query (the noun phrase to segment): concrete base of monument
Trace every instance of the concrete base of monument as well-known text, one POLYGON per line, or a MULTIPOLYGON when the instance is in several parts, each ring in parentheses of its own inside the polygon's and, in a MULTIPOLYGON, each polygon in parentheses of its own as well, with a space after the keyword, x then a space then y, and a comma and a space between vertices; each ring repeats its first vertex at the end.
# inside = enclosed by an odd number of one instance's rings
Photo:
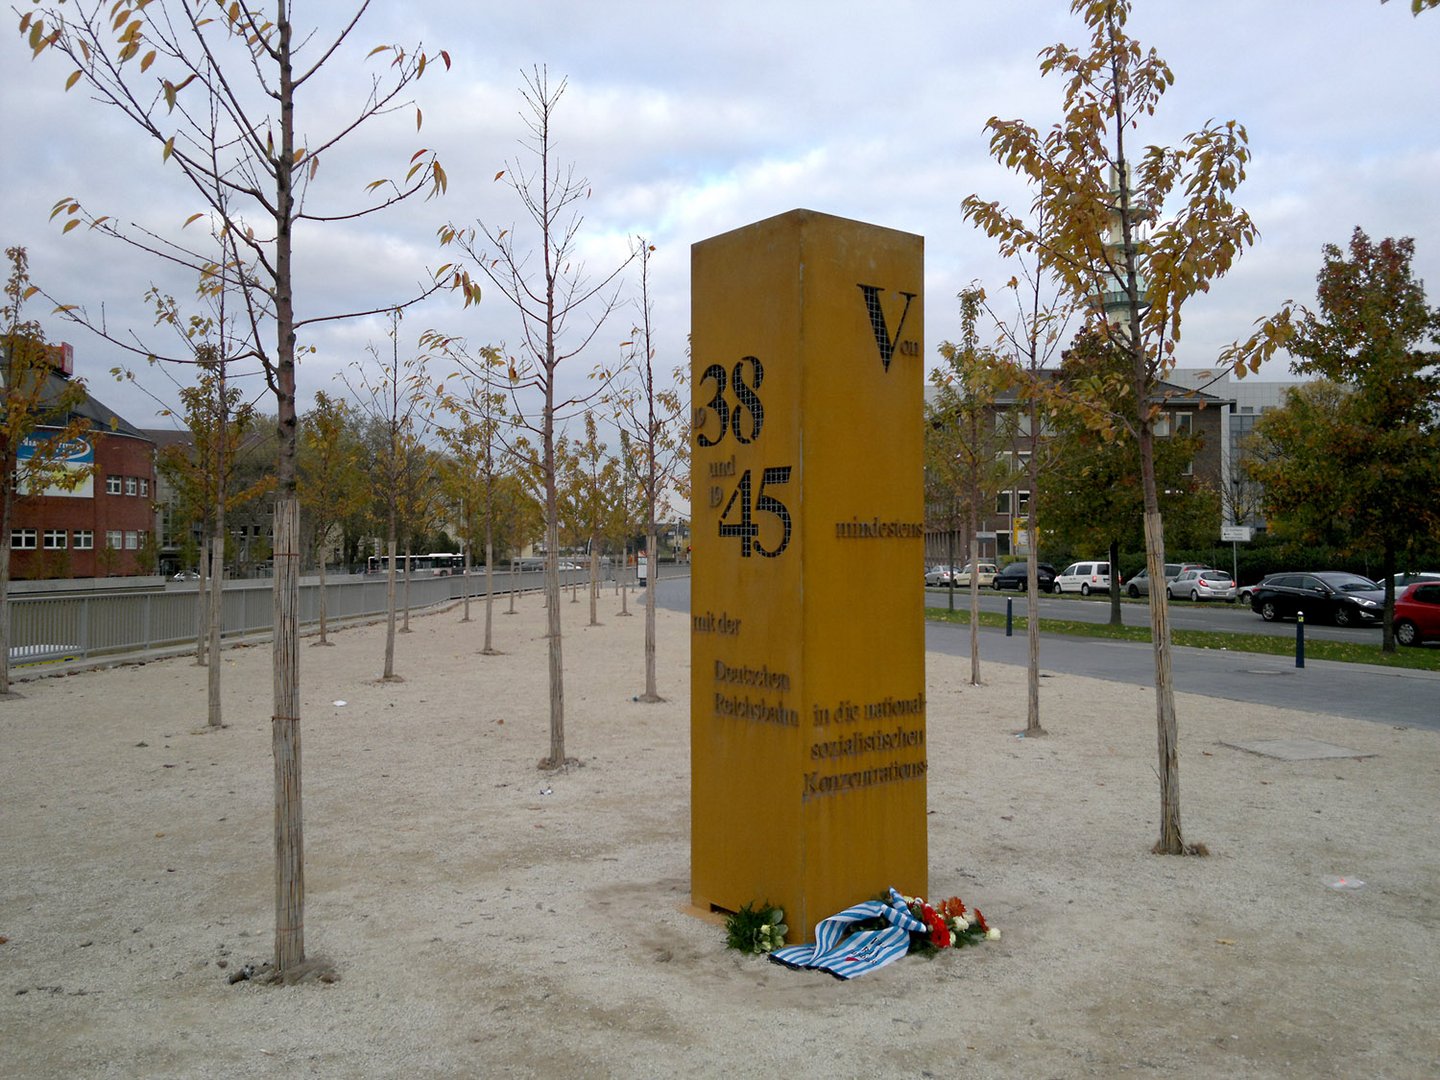
POLYGON ((24 701, 0 702, 0 867, 0 1040, 6 1077, 137 1076, 715 1076, 1331 1076, 1433 1077, 1438 1054, 1432 974, 1440 965, 1434 914, 1440 871, 1425 842, 1440 815, 1440 741, 1433 732, 1182 694, 1177 698, 1185 839, 1210 847, 1210 859, 1150 856, 1159 808, 1153 690, 1061 674, 1041 684, 1044 739, 1015 739, 1026 706, 1024 670, 984 663, 984 686, 967 686, 969 659, 927 656, 931 898, 958 895, 1003 931, 1001 941, 900 961, 847 983, 726 949, 722 920, 690 912, 689 626, 681 614, 658 612, 660 705, 631 701, 644 687, 644 619, 565 622, 566 751, 586 764, 567 773, 536 773, 550 742, 543 609, 531 605, 494 631, 504 657, 476 657, 483 634, 456 611, 416 618, 396 657, 407 682, 374 686, 384 653, 383 625, 342 630, 302 666, 308 954, 333 962, 339 981, 278 988, 227 977, 271 960, 274 916, 270 650, 225 649, 223 710, 230 729, 203 735, 207 675, 186 657, 24 682, 24 701), (1224 747, 1226 741, 1308 737, 1370 757, 1288 761, 1224 747))

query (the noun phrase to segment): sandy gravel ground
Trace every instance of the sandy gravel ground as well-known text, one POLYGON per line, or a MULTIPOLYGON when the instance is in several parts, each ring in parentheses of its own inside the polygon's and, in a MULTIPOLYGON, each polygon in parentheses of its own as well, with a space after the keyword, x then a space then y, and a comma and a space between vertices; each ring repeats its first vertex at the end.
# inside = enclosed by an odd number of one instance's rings
POLYGON ((618 617, 619 599, 605 595, 600 626, 586 627, 587 604, 566 602, 567 747, 584 765, 555 777, 536 772, 549 743, 541 607, 533 596, 495 622, 500 656, 480 657, 481 623, 460 624, 458 609, 418 618, 396 649, 403 683, 381 684, 382 627, 356 627, 302 653, 309 954, 333 962, 339 981, 278 988, 228 980, 242 965, 270 959, 273 910, 269 647, 233 648, 224 654, 226 730, 203 734, 204 673, 185 658, 21 683, 22 699, 0 702, 0 1068, 8 1077, 929 1076, 1440 1076, 1440 856, 1440 743, 1434 733, 1189 696, 1179 701, 1186 838, 1209 845, 1209 859, 1148 855, 1158 828, 1152 693, 1068 675, 1043 682, 1044 739, 1016 739, 1024 717, 1023 670, 986 664, 984 686, 967 686, 968 659, 929 658, 931 891, 981 905, 1004 940, 926 960, 915 956, 848 984, 725 951, 722 930, 683 912, 688 896, 688 638, 684 617, 661 612, 661 705, 640 704, 643 619, 618 617), (1307 736, 1352 748, 1356 757, 1290 763, 1226 747, 1235 740, 1307 736), (1365 881, 1357 891, 1328 887, 1337 874, 1365 881))

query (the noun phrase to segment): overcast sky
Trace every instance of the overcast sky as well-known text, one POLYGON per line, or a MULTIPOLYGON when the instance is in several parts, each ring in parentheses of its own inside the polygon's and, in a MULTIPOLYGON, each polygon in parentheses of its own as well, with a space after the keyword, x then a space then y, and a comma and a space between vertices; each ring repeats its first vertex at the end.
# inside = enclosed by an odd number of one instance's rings
MULTIPOLYGON (((1038 74, 1036 53, 1056 40, 1083 47, 1084 31, 1063 0, 831 2, 728 0, 722 3, 563 0, 494 4, 433 0, 413 5, 376 0, 343 64, 299 101, 300 132, 312 141, 332 129, 336 105, 365 86, 361 60, 372 44, 422 42, 426 51, 448 50, 454 69, 432 68, 414 89, 426 123, 417 136, 411 111, 365 128, 346 154, 325 159, 314 190, 332 205, 362 204, 367 181, 400 173, 414 148, 437 148, 450 178, 449 195, 356 228, 309 229, 299 237, 297 305, 302 316, 395 300, 444 260, 434 232, 445 221, 524 227, 515 194, 491 178, 518 155, 524 161, 521 74, 539 64, 570 85, 555 117, 554 152, 590 181, 583 250, 592 274, 606 273, 635 233, 657 245, 652 278, 661 365, 682 364, 689 317, 689 247, 696 241, 800 206, 921 234, 926 242, 927 351, 958 334, 956 293, 974 279, 994 287, 1011 275, 988 240, 961 219, 960 202, 971 192, 1021 206, 1024 190, 987 156, 984 123, 994 114, 1047 126, 1057 117, 1060 84, 1038 74)), ((1344 244, 1357 224, 1373 237, 1414 236, 1417 272, 1440 305, 1440 11, 1414 18, 1404 0, 1139 0, 1129 30, 1171 64, 1177 80, 1139 142, 1171 144, 1212 118, 1238 120, 1248 128, 1254 159, 1238 197, 1262 233, 1229 276, 1187 309, 1179 362, 1200 367, 1288 298, 1311 302, 1324 243, 1344 244)), ((33 280, 51 294, 105 315, 110 329, 163 344, 142 299, 151 282, 187 301, 194 282, 82 228, 63 236, 49 209, 62 195, 172 235, 200 204, 151 144, 81 89, 62 91, 69 68, 59 55, 32 62, 11 21, 0 43, 0 242, 29 248, 33 280)), ((75 344, 77 370, 101 399, 140 426, 166 426, 152 400, 107 375, 124 358, 117 349, 31 305, 51 339, 75 344)), ((478 308, 437 299, 405 318, 403 349, 427 326, 514 349, 520 337, 513 312, 489 289, 478 308)), ((371 320, 317 330, 301 367, 301 405, 384 336, 384 322, 371 320)), ((622 311, 574 365, 572 378, 616 356, 632 317, 622 311)), ((296 0, 295 23, 332 29, 349 4, 296 0)), ((162 373, 142 370, 139 377, 153 394, 171 401, 174 387, 162 373)))

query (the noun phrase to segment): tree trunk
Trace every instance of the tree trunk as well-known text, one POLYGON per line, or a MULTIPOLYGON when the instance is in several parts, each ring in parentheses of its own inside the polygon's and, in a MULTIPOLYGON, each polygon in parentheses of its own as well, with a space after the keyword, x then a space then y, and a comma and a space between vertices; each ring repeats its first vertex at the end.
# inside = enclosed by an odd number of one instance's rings
POLYGON ((317 644, 324 646, 331 645, 328 641, 327 606, 327 582, 326 565, 327 561, 324 542, 322 541, 319 552, 318 567, 318 584, 319 588, 318 603, 319 637, 317 644))
POLYGON ((978 492, 972 492, 970 517, 969 558, 970 638, 971 674, 970 681, 973 686, 982 686, 980 664, 980 657, 978 572, 979 558, 978 517, 978 492))
MULTIPOLYGON (((1185 850, 1181 828, 1178 764, 1178 729, 1172 673, 1168 601, 1163 589, 1151 585, 1149 600, 1154 657, 1157 716, 1157 743, 1161 798, 1160 834, 1154 849, 1157 854, 1183 854, 1185 850)), ((1152 583, 1163 582, 1164 552, 1163 525, 1159 510, 1147 509, 1144 520, 1149 578, 1152 583)), ((1146 491, 1146 503, 1152 502, 1154 494, 1153 467, 1145 469, 1146 455, 1142 455, 1142 473, 1148 472, 1150 481, 1146 491)))
POLYGON ((1396 641, 1394 635, 1394 625, 1395 579, 1397 560, 1394 542, 1387 535, 1383 543, 1382 557, 1384 590, 1384 603, 1382 615, 1382 652, 1391 653, 1396 652, 1396 641))
POLYGON ((494 655, 492 636, 494 588, 493 575, 493 548, 490 527, 487 521, 486 550, 486 588, 485 621, 483 655, 494 655))
POLYGON ((304 899, 303 824, 301 778, 301 734, 299 708, 298 598, 299 592, 299 504, 293 493, 278 500, 275 507, 274 668, 274 713, 272 722, 275 798, 275 902, 276 906, 275 963, 278 970, 286 970, 304 961, 304 899))
POLYGON ((411 633, 410 620, 410 584, 413 556, 413 549, 412 542, 407 541, 406 555, 407 559, 403 574, 403 622, 400 632, 405 633, 411 633))
POLYGON ((196 615, 196 666, 204 666, 207 662, 209 595, 207 586, 210 579, 210 564, 211 538, 204 538, 201 543, 201 554, 197 584, 196 615))
POLYGON ((208 621, 208 652, 210 660, 207 676, 208 706, 208 723, 211 728, 222 728, 221 701, 221 672, 220 647, 223 616, 224 547, 223 534, 224 525, 223 506, 217 510, 217 535, 212 541, 210 547, 211 564, 208 621))
POLYGON ((1110 609, 1109 624, 1115 626, 1123 625, 1120 586, 1120 578, 1118 562, 1119 552, 1119 543, 1117 538, 1112 538, 1109 545, 1108 554, 1110 573, 1109 603, 1110 609))
POLYGON ((467 541, 465 547, 462 572, 463 576, 463 612, 462 623, 467 623, 471 621, 470 610, 471 592, 470 588, 471 576, 471 544, 467 541))
MULTIPOLYGON (((1032 398, 1031 409, 1031 432, 1032 444, 1028 470, 1030 482, 1030 511, 1027 515, 1026 527, 1027 543, 1027 738, 1046 734, 1040 720, 1039 693, 1040 671, 1039 661, 1040 631, 1038 576, 1038 531, 1035 526, 1033 510, 1038 496, 1038 456, 1034 440, 1039 429, 1037 411, 1032 398)), ((1019 503, 1011 503, 1017 509, 1019 503)))
POLYGON ((383 674, 382 680, 395 680, 394 663, 396 623, 396 571, 397 545, 393 532, 387 540, 388 563, 387 570, 387 616, 383 674))
POLYGON ((947 590, 947 608, 950 612, 954 613, 954 591, 953 570, 955 563, 955 533, 957 524, 956 517, 956 508, 952 497, 950 505, 950 519, 947 529, 947 570, 951 572, 947 590))
MULTIPOLYGON (((565 768, 563 665, 560 606, 560 588, 558 568, 559 537, 558 532, 558 501, 556 483, 551 403, 547 401, 544 428, 544 464, 546 539, 545 586, 547 612, 548 666, 550 701, 550 753, 546 763, 551 769, 565 768)), ((549 386, 553 387, 554 375, 552 366, 549 376, 549 386)))
MULTIPOLYGON (((658 702, 663 700, 658 693, 658 684, 656 666, 656 588, 653 582, 647 582, 645 597, 645 690, 642 700, 648 702, 658 702)), ((655 556, 659 547, 653 524, 647 535, 647 568, 650 576, 654 577, 657 570, 655 556)))
POLYGON ((599 568, 598 541, 592 537, 590 557, 590 580, 589 584, 590 626, 600 625, 598 618, 599 568))
MULTIPOLYGON (((0 696, 8 696, 11 692, 9 665, 9 652, 11 645, 11 626, 9 600, 11 565, 11 552, 10 539, 12 514, 11 489, 8 483, 0 497, 0 696)), ((8 475, 14 475, 13 461, 8 469, 8 475)), ((0 468, 6 468, 5 464, 0 464, 0 468)))
POLYGON ((545 569, 545 589, 547 605, 548 667, 550 698, 550 753, 547 764, 552 768, 563 768, 566 764, 564 733, 563 655, 561 645, 560 590, 558 570, 558 530, 555 514, 553 476, 547 486, 547 514, 549 521, 547 528, 547 545, 548 553, 545 569))
POLYGON ((276 282, 275 305, 277 353, 273 383, 277 407, 277 495, 275 511, 272 660, 274 695, 272 742, 275 771, 275 829, 276 895, 275 966, 282 972, 304 962, 304 898, 300 734, 300 684, 298 654, 299 593, 299 505, 296 492, 298 417, 296 410, 295 334, 292 262, 294 204, 294 88, 291 59, 291 29, 287 7, 281 5, 277 22, 281 151, 275 168, 276 282))

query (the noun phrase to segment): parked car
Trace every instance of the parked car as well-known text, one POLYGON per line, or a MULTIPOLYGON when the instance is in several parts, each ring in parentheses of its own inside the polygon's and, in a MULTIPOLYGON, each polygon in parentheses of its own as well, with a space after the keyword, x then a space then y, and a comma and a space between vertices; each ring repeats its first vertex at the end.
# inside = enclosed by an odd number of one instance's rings
POLYGON ((1342 572, 1315 572, 1311 573, 1288 573, 1273 575, 1255 587, 1251 601, 1252 609, 1267 621, 1293 617, 1303 611, 1307 619, 1334 622, 1337 626, 1377 625, 1383 617, 1383 588, 1366 577, 1342 572))
POLYGON ((1237 591, 1235 581, 1228 572, 1208 568, 1184 570, 1166 586, 1166 594, 1169 599, 1188 599, 1194 601, 1215 599, 1233 602, 1237 591))
POLYGON ((194 570, 183 570, 176 573, 170 580, 175 581, 180 581, 199 580, 200 574, 194 570))
MULTIPOLYGON (((979 586, 983 587, 991 584, 998 572, 998 568, 994 563, 977 563, 975 575, 977 577, 979 586)), ((971 580, 971 568, 968 564, 956 573, 952 584, 957 587, 969 587, 971 580)))
POLYGON ((1402 587, 1419 582, 1432 581, 1440 582, 1440 571, 1420 572, 1410 572, 1398 573, 1393 576, 1397 593, 1402 587))
MULTIPOLYGON (((1009 563, 998 572, 990 584, 997 590, 1013 588, 1022 591, 1027 588, 1028 572, 1027 560, 1009 563)), ((1036 569, 1037 586, 1040 592, 1050 593, 1053 589, 1057 574, 1052 564, 1038 561, 1036 569)))
POLYGON ((1420 645, 1423 641, 1440 639, 1440 580, 1423 580, 1406 586, 1395 598, 1393 627, 1396 640, 1404 646, 1420 645))
POLYGON ((1237 601, 1242 605, 1250 606, 1255 590, 1280 575, 1276 574, 1264 575, 1259 581, 1249 585, 1239 586, 1237 593, 1237 601))
MULTIPOLYGON (((1148 567, 1144 567, 1125 582, 1125 592, 1131 597, 1148 596, 1150 581, 1148 573, 1148 567)), ((1167 585, 1177 577, 1181 572, 1199 564, 1165 563, 1164 568, 1165 581, 1167 585)))
POLYGON ((1092 592, 1110 592, 1110 566, 1108 562, 1093 561, 1073 563, 1065 568, 1054 580, 1054 593, 1077 592, 1086 597, 1092 592))
POLYGON ((935 587, 954 586, 954 579, 960 572, 959 568, 951 566, 937 566, 927 570, 924 577, 926 587, 935 587))

